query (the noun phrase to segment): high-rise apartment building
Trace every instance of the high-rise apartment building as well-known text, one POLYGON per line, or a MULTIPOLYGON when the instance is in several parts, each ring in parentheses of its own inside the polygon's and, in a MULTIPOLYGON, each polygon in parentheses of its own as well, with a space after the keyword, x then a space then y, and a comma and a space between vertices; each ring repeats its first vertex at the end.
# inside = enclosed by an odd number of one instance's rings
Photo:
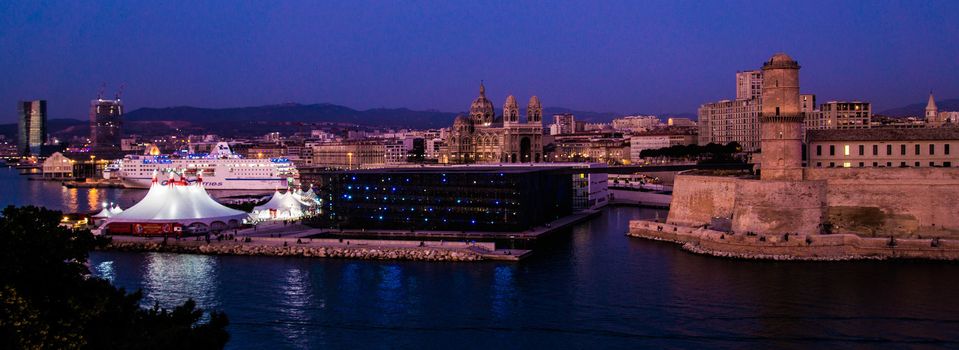
POLYGON ((760 98, 762 94, 763 78, 763 74, 762 70, 752 70, 746 71, 737 72, 736 76, 737 92, 736 99, 743 99, 760 98))
POLYGON ((550 134, 554 135, 561 134, 573 134, 576 130, 574 114, 568 113, 558 114, 553 115, 554 121, 553 125, 550 128, 550 134))
POLYGON ((17 105, 18 111, 18 145, 17 150, 20 155, 40 155, 42 146, 44 145, 46 136, 46 125, 47 119, 46 104, 46 100, 35 100, 33 101, 19 101, 17 105))
POLYGON ((816 101, 816 94, 800 94, 800 111, 805 114, 810 114, 814 112, 817 108, 816 101))
POLYGON ((91 133, 91 149, 95 152, 114 152, 121 150, 121 132, 123 108, 122 104, 119 98, 112 100, 99 98, 91 101, 90 117, 91 133))
POLYGON ((711 143, 724 144, 735 142, 739 143, 744 152, 753 152, 760 148, 759 116, 762 107, 760 98, 751 98, 747 99, 727 100, 704 104, 698 110, 699 144, 704 145, 711 143))
POLYGON ((867 102, 854 101, 850 102, 840 101, 830 101, 819 106, 819 110, 810 113, 806 112, 805 125, 806 130, 839 129, 854 129, 869 128, 871 119, 871 104, 867 102))

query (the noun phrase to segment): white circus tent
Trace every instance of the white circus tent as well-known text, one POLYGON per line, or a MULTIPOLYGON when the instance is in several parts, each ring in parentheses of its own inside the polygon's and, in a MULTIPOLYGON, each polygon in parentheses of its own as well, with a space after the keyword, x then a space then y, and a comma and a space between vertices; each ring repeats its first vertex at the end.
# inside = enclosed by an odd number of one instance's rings
POLYGON ((109 218, 114 216, 114 215, 110 208, 104 207, 101 211, 96 214, 92 215, 91 217, 95 219, 104 219, 109 218))
POLYGON ((304 216, 304 206, 309 206, 307 203, 297 198, 295 194, 289 191, 282 194, 276 190, 270 200, 262 205, 254 207, 253 212, 253 216, 258 219, 296 219, 304 216))
POLYGON ((168 185, 164 185, 154 182, 146 195, 141 201, 127 209, 114 213, 106 221, 107 225, 114 223, 177 223, 184 226, 207 227, 215 229, 237 226, 249 215, 245 212, 229 208, 220 204, 211 198, 202 185, 202 179, 193 184, 189 184, 185 181, 174 181, 170 180, 168 185))

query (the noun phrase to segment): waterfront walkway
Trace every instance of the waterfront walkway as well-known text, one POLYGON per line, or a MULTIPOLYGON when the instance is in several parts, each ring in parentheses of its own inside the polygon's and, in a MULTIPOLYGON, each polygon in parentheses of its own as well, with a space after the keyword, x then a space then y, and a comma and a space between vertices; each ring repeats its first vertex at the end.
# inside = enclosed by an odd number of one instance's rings
POLYGON ((345 229, 341 230, 314 228, 299 224, 284 224, 280 222, 259 223, 256 228, 240 229, 236 235, 255 237, 285 237, 298 238, 332 236, 346 238, 350 237, 367 238, 402 238, 416 241, 423 240, 452 240, 466 241, 515 239, 516 240, 534 240, 548 236, 571 226, 599 215, 599 210, 587 210, 570 215, 526 231, 511 232, 507 231, 497 232, 473 231, 396 230, 388 230, 376 229, 372 230, 352 229, 345 229))
MULTIPOLYGON (((491 242, 478 242, 474 243, 462 242, 428 241, 349 239, 321 238, 308 238, 287 236, 279 237, 254 237, 237 235, 236 239, 224 240, 218 240, 212 237, 208 243, 203 236, 182 238, 178 240, 171 238, 166 239, 165 245, 188 247, 208 246, 216 250, 217 246, 262 247, 292 247, 303 248, 362 249, 382 250, 391 249, 418 250, 422 251, 433 250, 442 250, 477 255, 486 260, 517 261, 530 255, 531 250, 513 249, 496 249, 495 244, 491 242)), ((160 243, 165 240, 161 237, 110 236, 115 242, 124 243, 160 243)))
MULTIPOLYGON (((514 232, 452 231, 368 230, 340 230, 313 228, 294 222, 260 222, 255 227, 233 230, 227 230, 221 233, 234 238, 227 240, 217 240, 212 235, 210 242, 206 242, 206 237, 189 237, 178 240, 168 238, 165 244, 169 245, 195 248, 199 246, 207 245, 214 248, 207 249, 215 252, 220 246, 261 247, 277 248, 284 247, 347 249, 399 249, 425 251, 434 250, 454 251, 478 256, 485 260, 517 261, 531 255, 532 251, 527 249, 497 248, 494 241, 515 240, 530 241, 545 237, 599 215, 599 210, 587 210, 570 215, 541 226, 526 231, 514 232)), ((137 243, 162 242, 163 238, 157 237, 150 238, 127 236, 112 236, 116 242, 137 243)))

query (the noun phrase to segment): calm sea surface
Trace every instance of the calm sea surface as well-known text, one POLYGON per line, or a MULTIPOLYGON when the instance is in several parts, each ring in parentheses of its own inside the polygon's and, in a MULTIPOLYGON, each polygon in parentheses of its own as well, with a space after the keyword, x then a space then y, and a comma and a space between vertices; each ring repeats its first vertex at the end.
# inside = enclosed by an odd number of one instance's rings
MULTIPOLYGON (((145 305, 172 306, 192 297, 204 308, 223 310, 230 316, 231 349, 291 348, 450 348, 534 348, 737 347, 760 348, 781 347, 864 348, 959 347, 959 264, 907 261, 818 263, 737 261, 689 254, 673 244, 625 238, 629 219, 656 216, 656 211, 632 208, 609 208, 601 216, 547 242, 541 242, 530 259, 517 263, 434 263, 100 252, 90 254, 93 272, 128 290, 143 289, 145 305)), ((139 199, 134 190, 65 190, 54 184, 35 183, 4 175, 7 185, 0 187, 1 204, 40 204, 66 210, 96 209, 102 200, 139 199)))

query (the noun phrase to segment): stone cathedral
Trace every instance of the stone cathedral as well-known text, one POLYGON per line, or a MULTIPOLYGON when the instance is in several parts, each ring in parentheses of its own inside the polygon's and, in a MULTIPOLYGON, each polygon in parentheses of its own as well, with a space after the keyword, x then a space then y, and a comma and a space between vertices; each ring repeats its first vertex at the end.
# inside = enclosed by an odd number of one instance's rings
POLYGON ((527 106, 525 122, 520 120, 520 110, 514 96, 508 96, 504 105, 502 116, 497 118, 492 102, 485 96, 485 87, 481 83, 478 97, 471 103, 469 117, 460 115, 455 118, 447 143, 449 148, 449 162, 462 164, 467 163, 538 163, 543 161, 543 143, 542 107, 539 99, 535 96, 531 97, 527 106))

